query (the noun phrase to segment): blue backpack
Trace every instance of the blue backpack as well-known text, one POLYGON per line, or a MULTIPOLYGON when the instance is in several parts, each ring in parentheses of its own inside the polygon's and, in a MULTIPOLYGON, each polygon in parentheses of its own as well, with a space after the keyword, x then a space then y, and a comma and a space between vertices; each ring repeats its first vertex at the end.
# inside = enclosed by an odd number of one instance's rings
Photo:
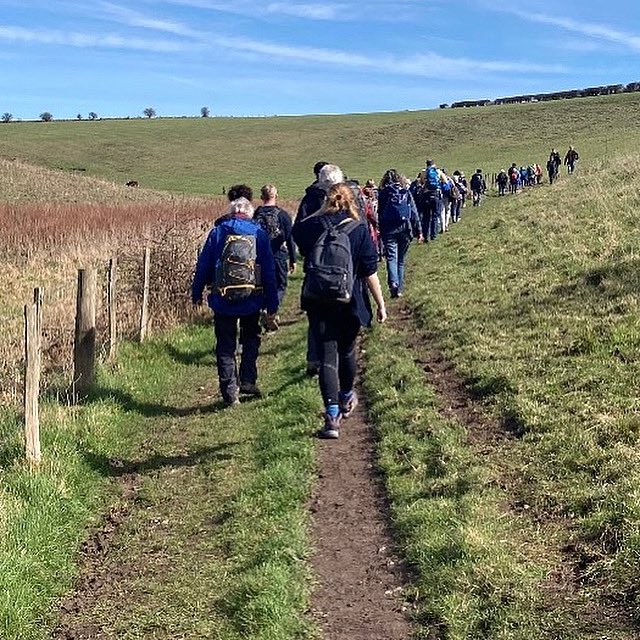
POLYGON ((387 197, 387 201, 383 211, 379 212, 380 219, 383 224, 391 229, 401 226, 404 223, 410 221, 412 212, 410 199, 411 195, 409 190, 401 187, 396 184, 391 184, 385 188, 387 197))
POLYGON ((426 175, 425 173, 427 189, 431 190, 436 190, 440 188, 440 178, 438 170, 435 166, 431 166, 426 169, 426 175))

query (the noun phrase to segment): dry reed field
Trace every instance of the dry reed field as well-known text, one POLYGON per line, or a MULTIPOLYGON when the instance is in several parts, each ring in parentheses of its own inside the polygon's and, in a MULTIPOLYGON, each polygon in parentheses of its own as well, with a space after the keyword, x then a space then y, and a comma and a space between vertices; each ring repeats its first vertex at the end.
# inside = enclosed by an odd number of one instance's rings
POLYGON ((126 338, 134 337, 138 328, 142 290, 142 268, 144 247, 151 248, 151 325, 156 330, 164 330, 191 314, 189 288, 198 250, 214 220, 223 212, 227 204, 224 198, 192 198, 123 187, 107 182, 66 173, 36 168, 16 161, 0 161, 0 250, 2 254, 0 314, 3 330, 0 340, 0 386, 4 400, 18 401, 21 393, 22 361, 23 306, 30 301, 34 286, 44 287, 44 351, 45 369, 50 374, 57 372, 70 384, 77 272, 79 268, 98 267, 101 296, 97 303, 99 341, 104 349, 106 338, 106 291, 108 262, 114 256, 118 262, 117 305, 119 335, 126 338))

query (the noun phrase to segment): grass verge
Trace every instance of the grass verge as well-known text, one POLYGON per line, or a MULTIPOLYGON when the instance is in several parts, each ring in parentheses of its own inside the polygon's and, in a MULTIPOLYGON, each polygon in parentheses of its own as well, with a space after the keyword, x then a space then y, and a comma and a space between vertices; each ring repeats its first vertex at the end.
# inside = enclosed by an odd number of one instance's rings
POLYGON ((97 397, 79 409, 47 404, 43 422, 45 463, 39 472, 30 472, 18 460, 20 444, 16 419, 3 418, 2 512, 0 558, 0 635, 4 638, 33 639, 47 637, 58 616, 54 602, 69 589, 76 573, 76 552, 89 524, 100 526, 100 513, 116 499, 123 470, 138 476, 138 486, 128 515, 106 556, 90 597, 77 594, 79 610, 64 616, 65 627, 99 629, 109 637, 130 638, 208 637, 236 639, 244 637, 278 639, 314 636, 305 615, 310 578, 307 574, 306 502, 314 472, 312 432, 319 403, 314 386, 302 378, 305 331, 295 323, 265 341, 260 371, 266 398, 223 411, 215 401, 216 374, 212 355, 213 333, 210 327, 191 327, 143 346, 123 345, 118 368, 101 372, 97 397))

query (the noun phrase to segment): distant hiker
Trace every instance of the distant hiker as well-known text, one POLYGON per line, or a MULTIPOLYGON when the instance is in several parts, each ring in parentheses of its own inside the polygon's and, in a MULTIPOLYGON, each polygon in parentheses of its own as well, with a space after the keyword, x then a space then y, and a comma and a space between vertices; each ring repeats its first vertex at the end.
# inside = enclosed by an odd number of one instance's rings
POLYGON ((369 178, 362 190, 365 201, 367 221, 369 228, 370 234, 378 252, 378 259, 381 260, 383 255, 383 246, 380 235, 378 209, 378 190, 375 181, 369 178))
POLYGON ((272 251, 275 261, 275 272, 279 303, 282 304, 288 283, 288 275, 294 273, 296 268, 296 252, 294 243, 291 236, 292 226, 291 215, 277 205, 277 190, 275 186, 268 184, 261 187, 261 199, 263 204, 256 209, 254 215, 254 221, 264 229, 269 237, 272 251))
POLYGON ((429 158, 426 162, 424 182, 423 188, 419 197, 422 217, 421 221, 422 225, 422 234, 425 239, 428 238, 433 241, 437 237, 443 205, 442 200, 442 194, 440 182, 440 173, 433 160, 429 158))
POLYGON ((389 291, 392 298, 402 296, 404 288, 405 259, 410 244, 413 237, 417 237, 420 243, 424 240, 420 219, 413 197, 409 189, 403 185, 403 177, 394 169, 389 169, 384 175, 380 183, 379 202, 378 206, 380 231, 385 251, 389 291))
MULTIPOLYGON (((323 206, 328 190, 336 184, 343 183, 344 175, 342 171, 338 166, 324 162, 319 162, 313 167, 318 179, 307 188, 304 196, 299 206, 294 225, 317 213, 323 206)), ((307 375, 313 376, 318 374, 320 362, 317 344, 313 333, 309 327, 307 345, 307 375)))
POLYGON ((541 166, 537 162, 534 166, 535 171, 535 175, 536 185, 537 185, 541 184, 543 175, 543 171, 541 166))
POLYGON ((483 176, 482 169, 477 169, 471 178, 470 184, 472 192, 473 206, 479 206, 480 204, 482 195, 486 192, 486 184, 485 180, 483 176))
POLYGON ((498 195, 503 197, 506 193, 509 181, 509 177, 507 173, 504 169, 501 169, 497 176, 496 181, 498 189, 498 195))
POLYGON ((551 185, 557 179, 558 171, 558 166, 555 161, 551 156, 548 161, 546 166, 549 180, 551 185))
POLYGON ((558 179, 559 169, 562 164, 562 160, 557 150, 554 147, 551 151, 547 165, 547 169, 549 176, 549 180, 551 184, 558 179))
POLYGON ((570 145, 569 148, 565 156, 564 160, 564 164, 566 165, 569 176, 575 171, 575 165, 579 158, 578 152, 570 145))
POLYGON ((267 321, 274 324, 278 306, 274 261, 267 233, 251 219, 255 210, 246 198, 242 197, 231 202, 223 220, 211 230, 197 262, 195 275, 192 286, 192 302, 200 306, 205 287, 211 287, 207 302, 214 313, 214 324, 216 339, 216 357, 220 391, 225 405, 239 404, 239 393, 257 397, 261 395, 257 382, 257 361, 260 343, 260 331, 259 318, 261 309, 267 309, 267 321), (239 374, 236 365, 236 354, 238 347, 238 325, 240 343, 242 350, 239 374))
POLYGON ((461 211, 463 196, 462 194, 464 189, 463 185, 460 182, 459 172, 454 172, 452 179, 453 184, 452 185, 450 197, 451 197, 451 212, 452 222, 457 223, 461 218, 461 211))
POLYGON ((519 171, 515 163, 513 163, 510 168, 508 173, 509 175, 509 193, 513 194, 517 193, 520 179, 519 171))
POLYGON ((361 326, 371 326, 372 312, 367 289, 373 295, 377 308, 377 321, 384 322, 388 317, 377 274, 377 254, 365 224, 361 220, 351 189, 345 184, 336 184, 329 188, 326 200, 320 211, 294 224, 293 236, 304 258, 305 275, 301 297, 302 308, 307 312, 311 331, 318 346, 320 361, 319 383, 325 407, 324 420, 319 437, 333 439, 338 438, 341 420, 350 416, 359 402, 354 387, 357 366, 356 341, 361 326))
MULTIPOLYGON (((319 174, 322 169, 330 163, 319 161, 314 165, 313 170, 316 177, 315 181, 305 189, 305 193, 299 205, 295 220, 297 222, 318 211, 321 207, 324 201, 326 194, 326 189, 329 185, 322 189, 319 185, 319 174)), ((342 173, 336 182, 342 182, 343 178, 342 173)))

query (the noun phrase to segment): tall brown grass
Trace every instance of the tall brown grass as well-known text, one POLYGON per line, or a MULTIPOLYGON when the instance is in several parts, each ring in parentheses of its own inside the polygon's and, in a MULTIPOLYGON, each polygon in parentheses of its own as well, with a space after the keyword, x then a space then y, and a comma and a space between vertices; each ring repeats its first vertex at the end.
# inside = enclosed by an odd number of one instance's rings
MULTIPOLYGON (((23 306, 31 300, 33 286, 43 286, 45 295, 43 327, 44 342, 45 383, 56 377, 72 383, 72 356, 77 268, 98 267, 101 292, 97 307, 98 340, 106 348, 107 332, 106 287, 108 262, 112 256, 118 258, 118 282, 117 305, 119 334, 129 339, 137 334, 142 294, 142 259, 144 247, 149 245, 152 253, 150 310, 152 331, 163 331, 189 318, 192 314, 189 291, 198 251, 214 221, 225 209, 228 203, 225 199, 187 199, 178 197, 156 202, 107 205, 92 203, 82 204, 58 203, 0 204, 0 321, 3 327, 0 339, 0 388, 4 397, 17 401, 21 393, 23 306)), ((282 205, 295 212, 296 202, 287 202, 282 205)))

